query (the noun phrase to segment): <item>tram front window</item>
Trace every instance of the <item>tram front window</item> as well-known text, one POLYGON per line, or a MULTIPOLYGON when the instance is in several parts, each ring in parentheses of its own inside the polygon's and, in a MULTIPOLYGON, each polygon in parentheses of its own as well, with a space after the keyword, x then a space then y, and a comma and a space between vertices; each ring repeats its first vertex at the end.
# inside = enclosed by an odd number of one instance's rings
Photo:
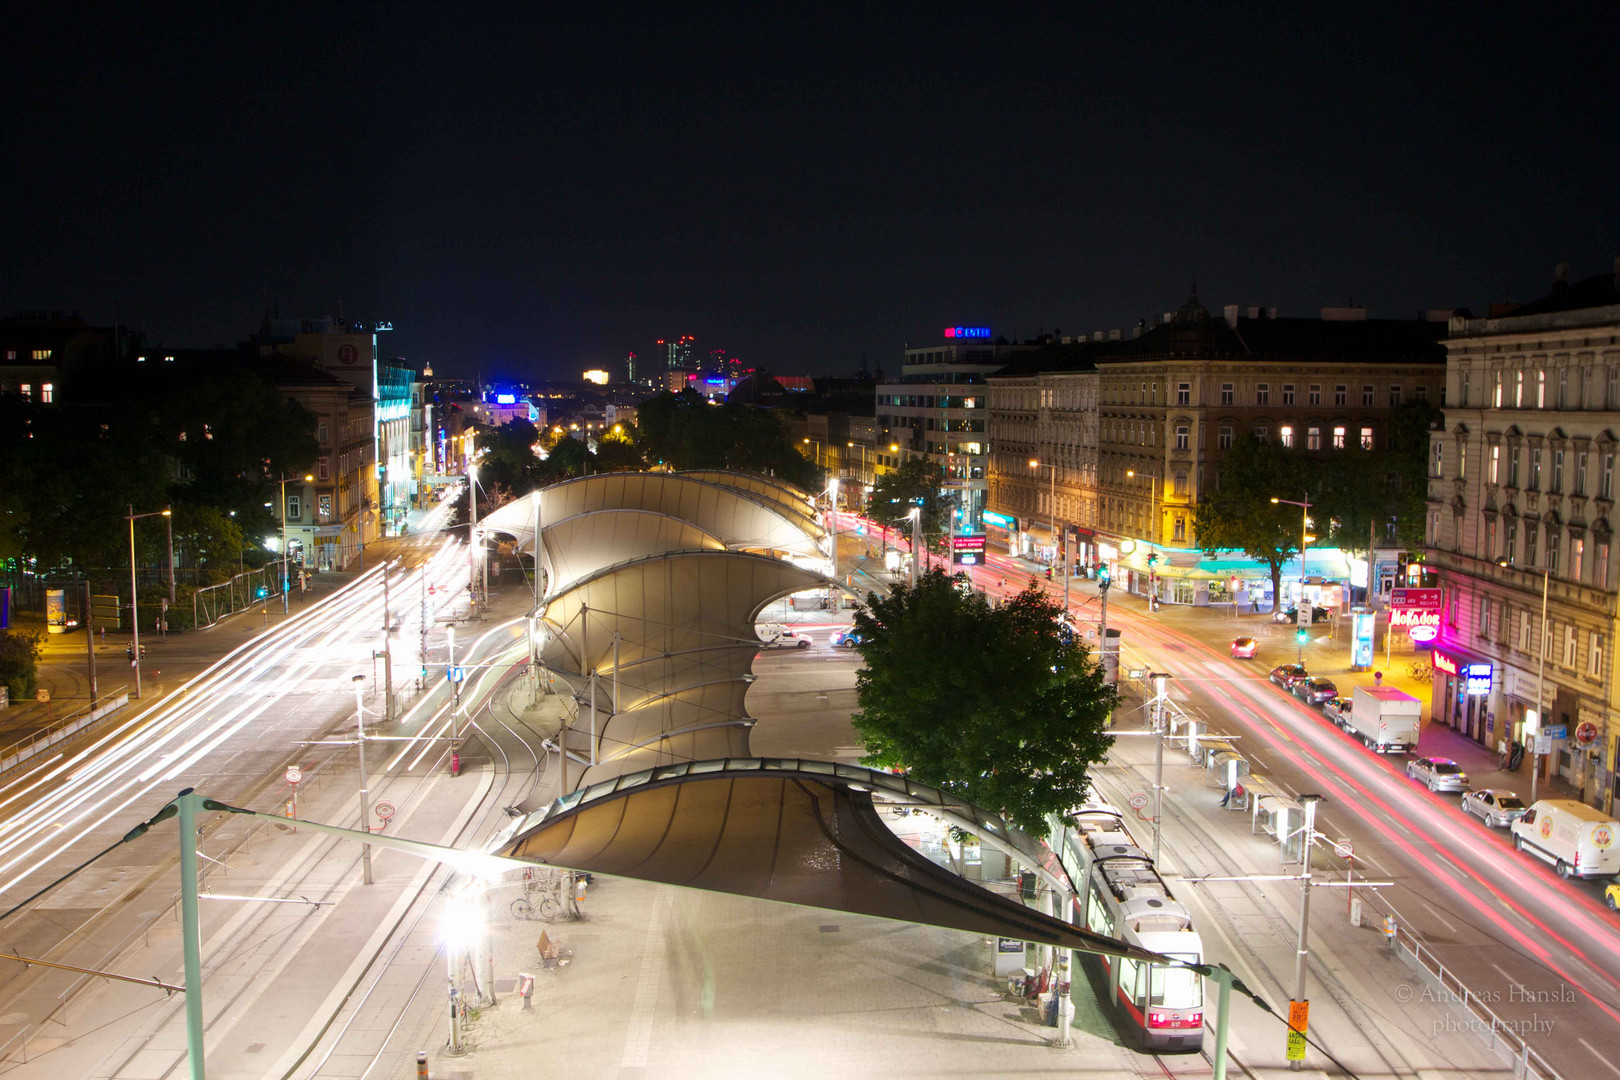
POLYGON ((1187 968, 1152 965, 1151 972, 1149 1005, 1176 1010, 1196 1008, 1202 1005, 1202 984, 1200 976, 1194 971, 1187 968))

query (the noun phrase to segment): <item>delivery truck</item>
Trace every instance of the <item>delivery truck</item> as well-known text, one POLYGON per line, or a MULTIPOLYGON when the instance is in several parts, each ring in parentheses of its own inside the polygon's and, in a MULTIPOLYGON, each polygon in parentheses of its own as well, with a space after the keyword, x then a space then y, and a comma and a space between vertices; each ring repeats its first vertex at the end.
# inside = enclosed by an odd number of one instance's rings
POLYGON ((1511 828, 1515 848, 1533 854, 1554 866, 1560 877, 1606 877, 1620 872, 1620 824, 1605 814, 1576 800, 1564 799, 1544 799, 1536 802, 1511 828))
POLYGON ((1419 738, 1422 704, 1419 699, 1394 688, 1357 686, 1354 691, 1349 712, 1340 711, 1335 720, 1344 730, 1359 738, 1371 749, 1379 753, 1408 752, 1416 748, 1419 738))

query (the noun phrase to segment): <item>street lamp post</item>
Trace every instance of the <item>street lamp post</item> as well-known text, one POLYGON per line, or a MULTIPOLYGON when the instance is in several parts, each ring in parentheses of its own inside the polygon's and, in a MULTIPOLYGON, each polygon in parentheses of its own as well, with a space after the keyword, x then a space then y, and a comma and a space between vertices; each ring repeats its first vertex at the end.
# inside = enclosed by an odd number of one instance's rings
POLYGON ((839 479, 835 477, 830 480, 829 486, 830 498, 829 515, 831 522, 831 576, 834 581, 838 576, 838 499, 839 479))
POLYGON ((922 507, 913 507, 909 515, 912 519, 911 560, 911 585, 914 589, 918 583, 919 573, 919 551, 921 528, 921 515, 922 507))
MULTIPOLYGON (((1306 603, 1304 594, 1306 577, 1306 551, 1309 539, 1309 510, 1311 506, 1307 496, 1304 501, 1298 501, 1274 498, 1270 499, 1271 503, 1298 506, 1302 508, 1302 523, 1300 557, 1300 590, 1296 602, 1296 625, 1309 626, 1311 618, 1311 607, 1306 603)), ((1303 636, 1296 632, 1298 662, 1303 663, 1303 636)))
POLYGON ((139 641, 138 610, 138 584, 136 574, 136 557, 134 535, 134 522, 141 518, 156 516, 172 517, 171 509, 140 514, 133 512, 133 505, 128 505, 129 513, 125 516, 129 523, 131 583, 131 626, 132 630, 131 651, 131 660, 135 675, 135 698, 141 697, 141 647, 139 641))
MULTIPOLYGON (((1153 563, 1160 532, 1158 511, 1159 477, 1151 474, 1144 476, 1150 483, 1150 530, 1149 535, 1150 553, 1149 592, 1150 610, 1152 610, 1157 594, 1157 574, 1153 563)), ((1126 477, 1133 478, 1138 474, 1133 470, 1126 470, 1126 477)))
MULTIPOLYGON (((288 480, 301 479, 297 476, 282 475, 279 480, 280 488, 281 545, 282 553, 282 579, 281 583, 284 615, 288 612, 290 585, 288 565, 287 515, 286 484, 288 480)), ((306 474, 300 478, 307 483, 313 481, 313 474, 306 474)))
MULTIPOLYGON (((359 793, 360 829, 369 833, 368 775, 364 748, 366 739, 362 698, 365 675, 356 675, 351 677, 355 692, 359 781, 358 787, 359 793)), ((365 842, 362 847, 363 882, 367 885, 373 885, 371 844, 365 842)))
MULTIPOLYGON (((1312 857, 1315 834, 1314 825, 1316 806, 1323 798, 1320 794, 1304 793, 1297 798, 1303 804, 1304 822, 1302 826, 1303 840, 1303 871, 1301 879, 1302 889, 1296 955, 1295 990, 1293 1002, 1303 1006, 1308 1000, 1305 993, 1308 961, 1308 930, 1310 897, 1312 885, 1312 857)), ((1290 1068, 1295 1071, 1302 1069, 1304 1062, 1300 1059, 1290 1060, 1290 1068)), ((1298 1034, 1304 1035, 1303 1027, 1298 1034)))
MULTIPOLYGON (((1544 724, 1543 719, 1545 680, 1545 663, 1549 645, 1546 637, 1548 629, 1548 593, 1550 577, 1550 567, 1544 566, 1541 570, 1543 581, 1540 627, 1538 639, 1538 674, 1534 729, 1527 731, 1530 743, 1528 747, 1532 763, 1530 787, 1530 804, 1535 804, 1540 764, 1540 754, 1536 751, 1535 742, 1544 724)), ((1497 560, 1500 567, 1516 569, 1510 560, 1497 560)))
MULTIPOLYGON (((1055 482, 1057 469, 1055 464, 1043 464, 1037 459, 1031 459, 1029 463, 1031 468, 1035 470, 1038 479, 1038 470, 1045 467, 1051 471, 1049 527, 1053 538, 1054 546, 1059 544, 1056 522, 1055 482)), ((1066 530, 1061 540, 1061 548, 1055 548, 1054 562, 1057 562, 1056 552, 1061 551, 1062 556, 1060 564, 1063 578, 1063 611, 1066 619, 1069 611, 1071 570, 1067 542, 1066 530)))

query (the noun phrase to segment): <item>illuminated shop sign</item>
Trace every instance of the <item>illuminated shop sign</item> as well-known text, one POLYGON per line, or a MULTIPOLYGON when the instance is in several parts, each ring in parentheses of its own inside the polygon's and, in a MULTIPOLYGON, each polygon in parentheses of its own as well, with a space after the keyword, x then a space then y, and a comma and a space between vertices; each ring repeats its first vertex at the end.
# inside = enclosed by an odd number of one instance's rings
POLYGON ((1457 675, 1459 671, 1459 662, 1443 653, 1435 652, 1433 656, 1433 666, 1436 671, 1451 675, 1457 675))
POLYGON ((1437 631, 1440 624, 1441 612, 1437 609, 1407 607, 1391 609, 1389 624, 1391 628, 1407 628, 1414 638, 1418 637, 1418 629, 1425 628, 1437 631))
POLYGON ((985 522, 1007 529, 1017 529, 1017 519, 1012 517, 989 511, 985 511, 982 516, 985 522))
POLYGON ((1485 695, 1490 693, 1492 686, 1493 665, 1489 663, 1473 663, 1465 666, 1463 670, 1466 678, 1466 693, 1470 695, 1485 695))
POLYGON ((989 327, 955 326, 945 328, 943 337, 961 339, 990 339, 992 335, 989 327))

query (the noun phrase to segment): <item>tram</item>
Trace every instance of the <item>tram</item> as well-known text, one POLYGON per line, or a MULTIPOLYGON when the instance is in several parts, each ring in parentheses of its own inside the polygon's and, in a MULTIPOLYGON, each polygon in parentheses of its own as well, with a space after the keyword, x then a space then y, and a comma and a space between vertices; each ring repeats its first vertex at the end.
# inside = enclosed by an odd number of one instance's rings
MULTIPOLYGON (((1189 963, 1202 963, 1202 945, 1186 908, 1173 895, 1149 857, 1132 836, 1121 813, 1107 804, 1089 803, 1065 818, 1052 818, 1051 840, 1076 889, 1076 921, 1093 932, 1189 963)), ((1196 1052, 1202 1047, 1204 1020, 1203 979, 1189 968, 1103 956, 1099 959, 1107 979, 1109 1004, 1120 1026, 1129 1031, 1140 1049, 1156 1052, 1196 1052)))

